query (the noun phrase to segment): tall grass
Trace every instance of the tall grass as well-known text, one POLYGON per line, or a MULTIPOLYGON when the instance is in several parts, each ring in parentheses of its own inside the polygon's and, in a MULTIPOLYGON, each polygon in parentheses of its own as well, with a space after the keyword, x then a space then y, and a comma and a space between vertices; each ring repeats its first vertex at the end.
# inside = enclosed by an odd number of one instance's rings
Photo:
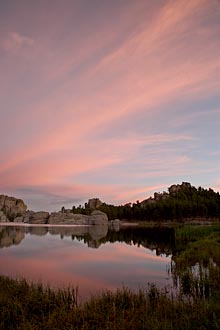
POLYGON ((191 299, 187 299, 180 295, 175 299, 164 292, 166 291, 159 291, 153 284, 145 290, 134 293, 131 290, 124 288, 115 292, 105 291, 100 295, 91 297, 89 301, 79 305, 77 302, 77 290, 71 288, 62 290, 54 291, 48 287, 44 288, 42 285, 29 283, 25 280, 15 280, 1 276, 0 279, 0 330, 64 330, 91 329, 128 330, 138 329, 166 330, 177 329, 181 330, 204 329, 216 330, 220 328, 220 310, 219 297, 212 297, 206 300, 197 298, 191 299))
POLYGON ((195 297, 195 296, 204 297, 216 296, 220 297, 220 225, 202 226, 189 225, 191 226, 185 226, 176 230, 176 252, 172 259, 174 263, 173 264, 172 273, 174 282, 183 293, 195 297))
POLYGON ((206 238, 209 236, 214 237, 220 239, 220 227, 219 222, 218 224, 206 225, 207 226, 199 225, 195 225, 189 224, 191 225, 185 225, 175 229, 175 236, 176 242, 186 241, 184 242, 192 241, 196 241, 201 239, 206 238))

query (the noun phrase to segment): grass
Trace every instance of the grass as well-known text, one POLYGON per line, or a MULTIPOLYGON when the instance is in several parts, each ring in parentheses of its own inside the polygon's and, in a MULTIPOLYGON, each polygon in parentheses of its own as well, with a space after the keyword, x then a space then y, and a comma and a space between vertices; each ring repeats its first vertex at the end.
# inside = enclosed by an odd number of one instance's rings
POLYGON ((176 248, 176 252, 173 258, 178 268, 181 269, 188 267, 191 267, 198 263, 206 268, 210 263, 220 266, 220 225, 202 226, 193 225, 189 225, 176 229, 175 234, 176 248))
POLYGON ((153 285, 149 286, 146 290, 135 293, 126 288, 114 292, 106 291, 100 295, 92 297, 84 304, 78 305, 77 300, 77 290, 71 289, 72 288, 54 291, 39 284, 28 283, 26 280, 15 280, 1 276, 0 279, 0 329, 5 330, 50 330, 63 329, 61 330, 80 329, 88 330, 97 329, 121 330, 138 329, 150 329, 154 330, 165 329, 177 329, 181 330, 190 329, 220 329, 220 306, 218 297, 212 297, 209 299, 187 299, 180 295, 175 299, 164 292, 159 290, 153 285))
POLYGON ((211 238, 215 238, 220 241, 220 224, 218 223, 219 224, 205 225, 207 226, 201 225, 193 225, 191 224, 182 226, 176 229, 175 234, 176 241, 179 242, 183 241, 188 242, 197 241, 201 239, 206 238, 211 236, 211 238))
POLYGON ((182 227, 177 229, 175 234, 176 244, 176 253, 173 257, 174 265, 172 271, 174 281, 184 294, 187 294, 193 296, 208 297, 216 295, 220 298, 220 227, 217 223, 216 225, 206 226, 191 225, 182 227))

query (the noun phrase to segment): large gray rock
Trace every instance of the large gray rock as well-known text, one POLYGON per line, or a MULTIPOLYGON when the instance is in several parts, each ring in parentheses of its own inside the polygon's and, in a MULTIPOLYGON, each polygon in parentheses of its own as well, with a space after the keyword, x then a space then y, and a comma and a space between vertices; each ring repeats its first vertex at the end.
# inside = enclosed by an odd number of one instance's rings
POLYGON ((6 215, 9 220, 13 220, 17 217, 22 215, 26 212, 27 208, 27 207, 23 201, 23 200, 12 197, 9 197, 5 195, 0 195, 0 210, 6 215))
POLYGON ((57 212, 51 213, 48 220, 48 224, 62 224, 83 225, 106 225, 108 224, 108 220, 107 215, 103 212, 96 210, 92 212, 90 216, 89 215, 79 214, 69 213, 57 212))
POLYGON ((107 215, 103 212, 98 210, 94 210, 91 214, 89 218, 89 225, 107 225, 108 223, 108 219, 107 215))
POLYGON ((14 222, 22 223, 39 224, 47 224, 49 216, 49 212, 41 211, 37 212, 31 211, 27 211, 23 216, 17 217, 14 220, 14 222))
POLYGON ((97 209, 103 204, 99 198, 93 198, 88 200, 87 207, 91 209, 97 209))
POLYGON ((15 224, 16 223, 24 223, 25 215, 17 217, 14 219, 15 224))
POLYGON ((81 214, 68 213, 56 212, 52 212, 48 220, 48 224, 63 224, 82 225, 88 225, 88 220, 89 216, 81 214))

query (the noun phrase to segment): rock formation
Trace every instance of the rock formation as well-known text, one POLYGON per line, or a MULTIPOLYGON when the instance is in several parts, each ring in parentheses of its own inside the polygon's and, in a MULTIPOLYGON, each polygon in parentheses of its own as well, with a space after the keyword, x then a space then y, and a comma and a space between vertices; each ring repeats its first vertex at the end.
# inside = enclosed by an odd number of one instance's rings
POLYGON ((87 207, 91 209, 97 209, 103 204, 99 198, 93 198, 88 200, 87 207))
POLYGON ((36 224, 45 224, 49 218, 49 212, 42 211, 36 212, 30 211, 26 213, 25 217, 24 222, 36 224))
POLYGON ((98 210, 94 210, 96 211, 93 211, 89 217, 88 222, 89 225, 107 225, 108 223, 108 219, 107 215, 103 212, 98 210))
POLYGON ((1 212, 0 210, 0 222, 8 222, 8 218, 7 217, 2 210, 1 212))
POLYGON ((191 184, 187 182, 182 182, 182 184, 181 185, 177 184, 177 185, 175 184, 171 185, 168 189, 169 193, 171 194, 175 194, 181 190, 183 188, 190 188, 191 186, 191 184))
MULTIPOLYGON (((14 218, 14 222, 22 223, 37 224, 53 224, 82 225, 107 225, 108 223, 108 219, 107 215, 103 212, 96 210, 95 210, 90 214, 92 215, 77 214, 68 212, 53 212, 50 214, 47 212, 39 211, 41 212, 27 211, 24 215, 14 218)), ((5 221, 4 215, 0 213, 0 217, 1 221, 5 221)))
POLYGON ((9 221, 13 220, 17 217, 22 215, 26 212, 27 208, 27 207, 23 201, 23 200, 12 197, 9 197, 5 195, 0 195, 0 210, 1 212, 0 217, 0 221, 9 221), (4 216, 5 214, 6 218, 4 216))
POLYGON ((57 212, 53 212, 49 217, 47 224, 63 224, 80 225, 88 225, 89 217, 88 215, 80 214, 69 213, 57 212))

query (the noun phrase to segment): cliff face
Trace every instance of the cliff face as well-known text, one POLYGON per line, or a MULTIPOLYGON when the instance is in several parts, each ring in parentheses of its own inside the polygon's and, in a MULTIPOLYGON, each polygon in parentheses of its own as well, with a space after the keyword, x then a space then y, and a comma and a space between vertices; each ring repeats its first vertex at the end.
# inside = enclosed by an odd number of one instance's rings
POLYGON ((0 195, 0 221, 4 221, 4 222, 12 220, 18 216, 25 214, 27 207, 23 201, 23 200, 15 198, 16 197, 9 197, 5 195, 0 195))

